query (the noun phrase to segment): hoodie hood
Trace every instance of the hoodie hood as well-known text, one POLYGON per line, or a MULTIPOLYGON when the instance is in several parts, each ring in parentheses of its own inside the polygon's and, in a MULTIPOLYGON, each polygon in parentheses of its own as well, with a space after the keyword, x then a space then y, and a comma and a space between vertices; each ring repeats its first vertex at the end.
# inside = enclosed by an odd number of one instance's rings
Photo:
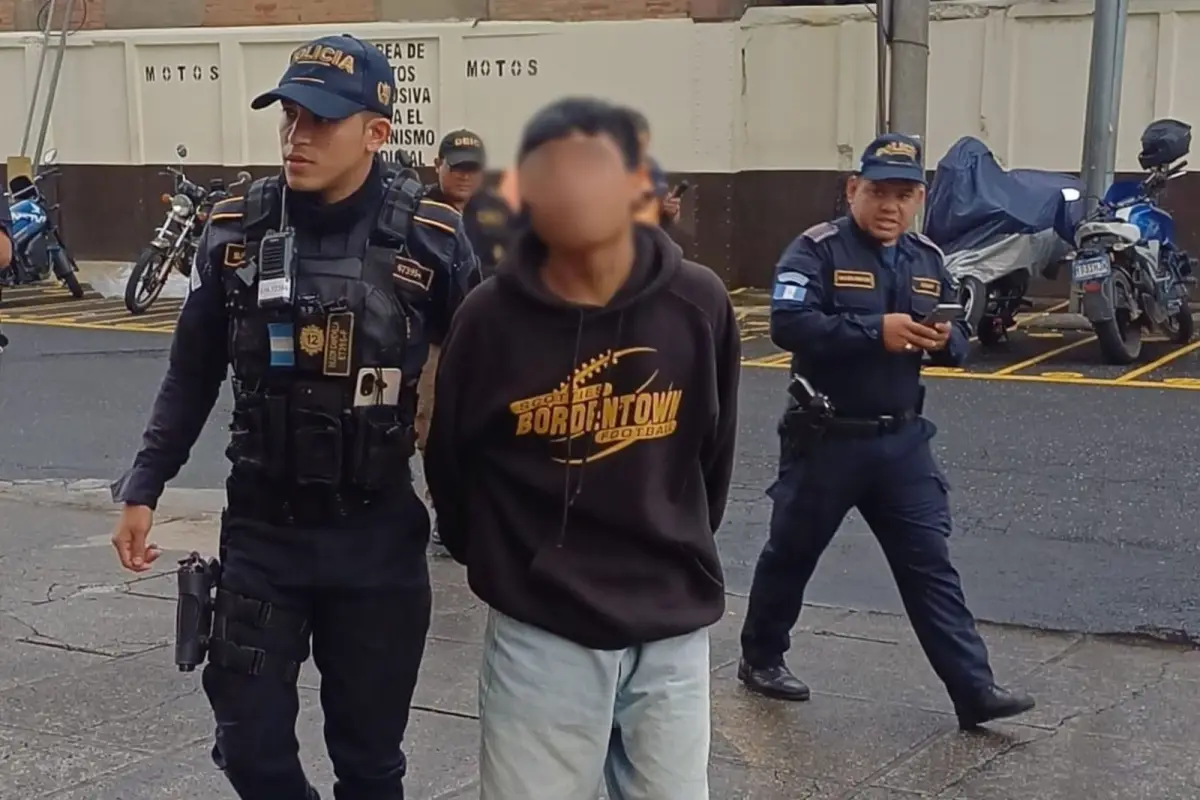
POLYGON ((564 300, 551 293, 542 282, 539 272, 545 257, 545 250, 536 236, 527 226, 519 231, 509 257, 497 266, 497 279, 507 291, 514 291, 541 308, 561 314, 564 320, 576 325, 582 312, 585 317, 600 316, 622 312, 645 301, 670 284, 680 270, 682 263, 682 250, 661 229, 638 224, 635 228, 635 263, 626 282, 606 306, 598 308, 583 307, 564 300))

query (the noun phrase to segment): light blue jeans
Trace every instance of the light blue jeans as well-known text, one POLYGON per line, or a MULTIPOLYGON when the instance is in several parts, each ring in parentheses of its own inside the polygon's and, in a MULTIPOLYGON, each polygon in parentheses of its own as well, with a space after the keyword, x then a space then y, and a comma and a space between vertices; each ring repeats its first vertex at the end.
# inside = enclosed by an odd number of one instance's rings
POLYGON ((593 651, 491 609, 487 625, 479 689, 481 728, 481 800, 595 800, 604 781, 610 800, 708 800, 708 763, 710 740, 709 639, 707 630, 618 651, 593 651))

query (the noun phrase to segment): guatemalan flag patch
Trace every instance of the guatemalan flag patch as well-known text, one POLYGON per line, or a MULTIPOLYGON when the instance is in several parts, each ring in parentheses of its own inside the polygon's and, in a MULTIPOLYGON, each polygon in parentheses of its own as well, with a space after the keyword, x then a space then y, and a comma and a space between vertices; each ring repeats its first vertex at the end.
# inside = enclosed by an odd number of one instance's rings
POLYGON ((806 295, 809 278, 801 272, 787 271, 779 274, 776 278, 773 295, 773 299, 777 301, 783 301, 802 302, 806 295))

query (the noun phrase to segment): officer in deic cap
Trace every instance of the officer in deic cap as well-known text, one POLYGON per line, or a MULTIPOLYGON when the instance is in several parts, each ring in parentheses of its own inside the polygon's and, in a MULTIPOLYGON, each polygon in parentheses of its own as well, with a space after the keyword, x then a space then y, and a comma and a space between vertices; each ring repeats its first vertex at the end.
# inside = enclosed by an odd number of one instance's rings
POLYGON ((216 204, 201 240, 161 388, 132 468, 113 485, 113 498, 124 506, 112 540, 124 567, 145 572, 160 552, 146 540, 163 485, 178 474, 213 407, 228 367, 233 397, 226 508, 221 526, 214 615, 203 684, 216 718, 215 760, 243 800, 311 800, 316 797, 296 754, 297 675, 310 653, 321 675, 325 738, 335 774, 337 799, 402 797, 406 763, 401 747, 430 617, 430 589, 425 552, 429 531, 428 514, 413 489, 409 463, 414 450, 415 387, 430 344, 442 341, 454 311, 477 278, 477 264, 457 215, 426 199, 416 173, 390 170, 379 154, 389 140, 396 91, 391 66, 378 48, 348 35, 323 37, 296 49, 278 86, 253 100, 254 110, 278 104, 282 173, 252 183, 245 195, 216 204))
POLYGON ((781 452, 778 479, 768 491, 773 503, 769 537, 756 566, 741 638, 743 657, 737 674, 749 689, 780 700, 808 700, 811 692, 788 668, 783 658, 802 607, 804 591, 824 551, 851 508, 859 511, 882 546, 917 638, 949 693, 963 729, 1025 712, 1035 705, 1030 695, 998 686, 947 548, 952 529, 947 482, 929 446, 937 428, 922 415, 924 392, 919 375, 925 354, 936 365, 960 366, 967 356, 969 335, 937 245, 909 229, 925 197, 925 175, 919 142, 910 137, 890 133, 869 144, 847 187, 849 215, 808 229, 790 244, 777 264, 770 319, 772 342, 793 354, 789 407, 780 426, 781 452))
MULTIPOLYGON (((487 157, 484 142, 476 132, 468 129, 457 129, 446 134, 440 142, 435 162, 437 181, 426 187, 426 199, 441 206, 443 211, 461 216, 466 234, 479 261, 482 278, 489 277, 503 256, 510 237, 510 224, 513 215, 505 201, 493 190, 484 186, 487 157)), ((435 346, 431 351, 418 388, 419 400, 416 419, 418 447, 423 448, 434 403, 434 380, 439 353, 435 346)), ((438 534, 436 517, 434 517, 431 536, 434 554, 444 554, 438 534)), ((433 503, 426 492, 426 499, 431 509, 433 503)))
POLYGON ((484 278, 490 276, 505 253, 511 235, 512 209, 496 190, 485 185, 485 172, 488 167, 487 153, 482 138, 476 133, 467 129, 459 129, 446 134, 441 141, 436 161, 438 182, 430 191, 429 196, 453 206, 462 213, 468 237, 479 260, 484 278))

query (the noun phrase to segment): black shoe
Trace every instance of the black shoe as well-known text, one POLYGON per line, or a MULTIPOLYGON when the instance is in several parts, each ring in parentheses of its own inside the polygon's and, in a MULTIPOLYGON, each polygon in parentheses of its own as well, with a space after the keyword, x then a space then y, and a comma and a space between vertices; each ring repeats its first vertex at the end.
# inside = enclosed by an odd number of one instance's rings
POLYGON ((955 702, 955 709, 961 730, 972 730, 987 722, 1017 716, 1034 708, 1036 704, 1034 698, 1023 691, 1007 689, 994 685, 981 691, 969 700, 962 702, 955 702))
POLYGON ((754 668, 743 658, 738 666, 738 677, 748 690, 770 698, 796 702, 810 700, 810 688, 800 680, 784 664, 763 668, 754 668))

